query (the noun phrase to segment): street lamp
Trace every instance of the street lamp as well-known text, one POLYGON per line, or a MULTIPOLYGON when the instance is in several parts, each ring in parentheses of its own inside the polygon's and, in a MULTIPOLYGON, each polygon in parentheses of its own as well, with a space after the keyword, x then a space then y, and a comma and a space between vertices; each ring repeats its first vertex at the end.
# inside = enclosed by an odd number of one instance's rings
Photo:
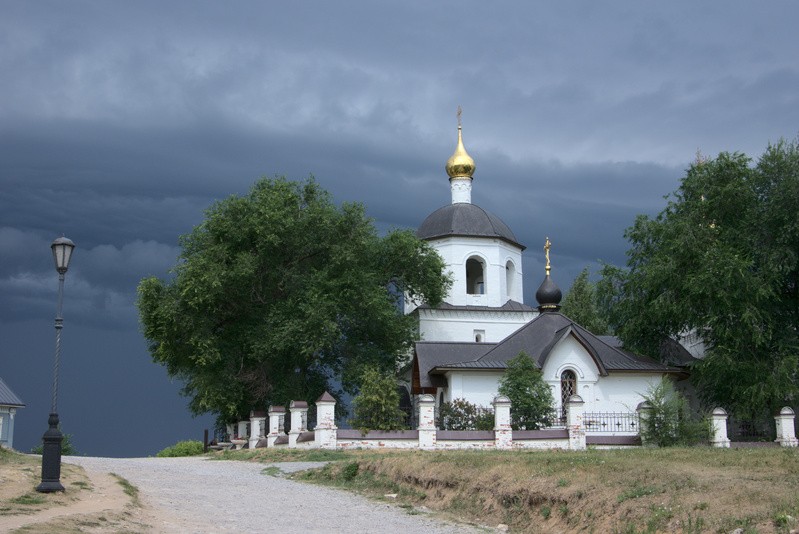
POLYGON ((36 491, 46 493, 65 490, 60 481, 62 436, 59 427, 59 421, 57 410, 58 375, 61 346, 61 331, 63 327, 62 308, 64 280, 75 245, 72 241, 62 236, 53 241, 51 247, 59 280, 57 311, 55 321, 56 339, 51 411, 48 421, 49 428, 43 436, 42 470, 41 483, 37 486, 36 491))

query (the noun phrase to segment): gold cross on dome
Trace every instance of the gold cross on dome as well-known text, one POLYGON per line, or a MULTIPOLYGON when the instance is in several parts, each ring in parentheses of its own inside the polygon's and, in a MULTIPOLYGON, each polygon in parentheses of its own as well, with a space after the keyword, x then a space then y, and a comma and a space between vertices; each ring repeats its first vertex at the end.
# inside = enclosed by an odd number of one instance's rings
POLYGON ((457 116, 458 124, 459 128, 461 126, 461 122, 462 110, 461 106, 459 105, 457 109, 457 116))
POLYGON ((549 254, 551 246, 551 243, 548 237, 546 237, 544 248, 546 260, 546 271, 548 275, 549 273, 551 268, 550 263, 550 256, 549 254))

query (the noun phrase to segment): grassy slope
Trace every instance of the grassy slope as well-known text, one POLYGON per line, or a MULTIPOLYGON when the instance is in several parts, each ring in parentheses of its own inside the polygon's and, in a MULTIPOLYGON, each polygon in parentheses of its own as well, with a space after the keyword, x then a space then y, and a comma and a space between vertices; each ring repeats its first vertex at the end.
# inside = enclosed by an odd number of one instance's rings
POLYGON ((306 480, 340 486, 376 496, 397 492, 400 505, 424 506, 467 521, 494 526, 500 523, 509 524, 512 531, 625 533, 652 532, 730 532, 740 527, 745 532, 789 532, 799 526, 799 449, 752 449, 724 450, 705 448, 573 452, 551 451, 454 451, 426 452, 360 451, 348 452, 265 450, 226 453, 225 457, 262 461, 335 460, 325 469, 298 475, 306 480))

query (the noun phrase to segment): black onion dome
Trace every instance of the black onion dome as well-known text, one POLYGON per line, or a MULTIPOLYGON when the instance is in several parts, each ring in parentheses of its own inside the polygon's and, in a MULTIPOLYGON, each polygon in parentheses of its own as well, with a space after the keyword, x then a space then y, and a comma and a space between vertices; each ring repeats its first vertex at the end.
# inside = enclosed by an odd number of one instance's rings
POLYGON ((524 250, 526 247, 518 242, 515 236, 508 226, 498 217, 472 203, 455 203, 443 207, 430 214, 419 227, 416 233, 417 237, 427 240, 439 238, 458 236, 465 237, 482 237, 497 238, 524 250))
POLYGON ((562 298, 562 293, 560 289, 557 285, 551 278, 548 273, 536 293, 536 299, 539 304, 539 311, 556 311, 560 308, 559 304, 562 298))

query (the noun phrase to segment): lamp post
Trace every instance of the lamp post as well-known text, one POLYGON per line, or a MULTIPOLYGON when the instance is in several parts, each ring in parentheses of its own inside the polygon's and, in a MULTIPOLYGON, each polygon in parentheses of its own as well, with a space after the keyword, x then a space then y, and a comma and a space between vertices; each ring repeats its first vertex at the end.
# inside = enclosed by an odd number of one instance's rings
POLYGON ((62 308, 64 280, 75 245, 72 241, 64 237, 60 237, 53 241, 51 247, 59 280, 57 311, 55 321, 56 339, 51 410, 48 421, 49 428, 43 436, 42 473, 41 482, 37 487, 37 491, 46 493, 65 490, 60 481, 62 436, 59 427, 59 418, 57 412, 58 375, 61 346, 61 331, 63 327, 62 308))

